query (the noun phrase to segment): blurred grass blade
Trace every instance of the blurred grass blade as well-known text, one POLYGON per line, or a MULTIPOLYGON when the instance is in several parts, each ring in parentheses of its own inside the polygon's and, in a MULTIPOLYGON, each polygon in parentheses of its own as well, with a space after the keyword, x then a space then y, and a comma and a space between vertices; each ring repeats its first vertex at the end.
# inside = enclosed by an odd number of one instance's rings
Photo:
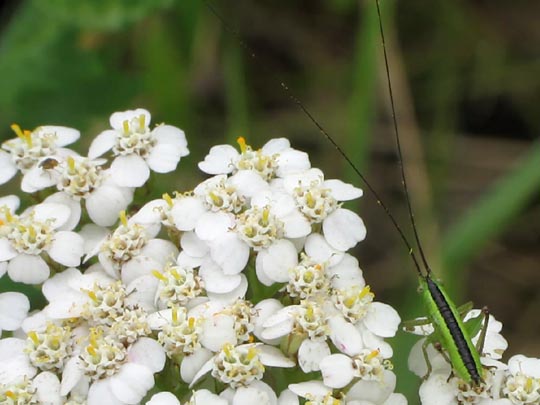
POLYGON ((227 111, 228 128, 227 129, 226 142, 230 144, 236 144, 236 139, 240 136, 247 137, 250 143, 255 143, 252 134, 248 134, 249 124, 248 97, 245 76, 245 69, 242 50, 238 44, 238 40, 230 35, 226 35, 224 47, 224 70, 225 100, 227 111))
POLYGON ((445 268, 452 270, 453 277, 447 279, 448 289, 452 291, 451 294, 460 294, 455 286, 460 285, 461 269, 488 240, 492 239, 503 232, 508 223, 523 209, 540 188, 540 142, 536 142, 514 170, 505 177, 451 229, 445 238, 442 250, 442 262, 445 268))
MULTIPOLYGON (((356 39, 355 58, 352 75, 353 87, 349 107, 350 130, 347 144, 353 160, 360 170, 365 169, 369 147, 371 130, 372 130, 376 106, 376 81, 378 62, 379 35, 377 14, 374 0, 366 2, 358 2, 361 6, 361 13, 356 39)), ((351 168, 347 167, 347 178, 357 180, 351 168)))

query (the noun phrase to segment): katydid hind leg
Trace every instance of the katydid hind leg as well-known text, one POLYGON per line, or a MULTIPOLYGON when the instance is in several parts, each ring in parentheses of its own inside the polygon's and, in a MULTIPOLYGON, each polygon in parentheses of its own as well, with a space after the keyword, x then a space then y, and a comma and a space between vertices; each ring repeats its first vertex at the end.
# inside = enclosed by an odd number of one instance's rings
POLYGON ((483 318, 483 324, 479 338, 476 344, 476 349, 480 356, 482 356, 485 343, 485 339, 487 334, 487 330, 489 325, 489 319, 490 315, 489 310, 487 306, 486 306, 482 308, 483 318))

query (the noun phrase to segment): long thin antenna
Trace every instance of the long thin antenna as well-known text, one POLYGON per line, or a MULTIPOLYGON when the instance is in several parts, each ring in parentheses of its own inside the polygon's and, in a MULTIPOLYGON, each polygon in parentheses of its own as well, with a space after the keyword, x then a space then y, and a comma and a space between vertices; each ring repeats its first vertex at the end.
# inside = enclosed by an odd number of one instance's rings
MULTIPOLYGON (((290 100, 297 105, 308 118, 329 141, 363 182, 375 198, 378 204, 385 212, 396 230, 405 244, 412 259, 415 265, 416 270, 421 277, 423 276, 419 263, 412 247, 405 235, 402 229, 387 206, 382 200, 377 192, 348 156, 334 139, 316 119, 298 97, 294 95, 286 83, 282 81, 269 69, 262 65, 262 69, 267 69, 268 76, 278 83, 290 100)), ((209 0, 204 0, 207 7, 221 23, 228 32, 235 36, 241 45, 253 60, 257 60, 256 54, 243 39, 240 33, 230 26, 222 15, 216 9, 209 0)), ((429 273, 429 267, 425 266, 429 273)), ((401 158, 401 152, 399 154, 401 158)), ((423 258, 425 264, 425 259, 423 258)))
POLYGON ((416 243, 420 253, 422 261, 428 275, 432 272, 428 264, 421 245, 415 219, 409 194, 403 162, 403 158, 395 108, 389 65, 385 41, 385 37, 384 32, 380 8, 380 0, 375 0, 377 10, 380 33, 382 43, 386 72, 389 96, 390 100, 395 138, 398 154, 398 159, 404 191, 405 195, 410 219, 416 243))

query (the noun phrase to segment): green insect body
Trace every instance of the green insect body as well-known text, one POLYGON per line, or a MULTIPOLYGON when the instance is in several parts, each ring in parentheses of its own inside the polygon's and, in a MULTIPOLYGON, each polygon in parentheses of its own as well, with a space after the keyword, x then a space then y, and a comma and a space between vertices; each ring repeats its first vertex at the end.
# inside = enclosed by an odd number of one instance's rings
MULTIPOLYGON (((423 302, 428 312, 430 320, 435 330, 434 334, 430 336, 429 343, 438 342, 443 349, 448 353, 448 358, 456 374, 469 384, 476 386, 480 385, 483 381, 483 369, 480 360, 479 352, 472 342, 472 335, 462 319, 458 309, 452 301, 443 287, 428 275, 426 276, 421 276, 419 280, 423 302)), ((484 326, 487 326, 487 321, 484 326)))

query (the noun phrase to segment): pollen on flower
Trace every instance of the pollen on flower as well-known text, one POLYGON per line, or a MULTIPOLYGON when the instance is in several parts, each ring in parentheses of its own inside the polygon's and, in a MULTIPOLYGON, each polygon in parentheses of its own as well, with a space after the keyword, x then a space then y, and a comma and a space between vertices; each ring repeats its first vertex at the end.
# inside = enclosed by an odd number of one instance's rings
POLYGON ((122 136, 117 136, 115 145, 113 147, 113 152, 117 155, 125 155, 136 154, 142 157, 146 157, 151 151, 157 142, 146 122, 144 114, 137 116, 135 116, 129 120, 124 120, 122 123, 122 127, 123 131, 122 136))
POLYGON ((33 131, 22 131, 18 124, 13 124, 11 127, 16 134, 17 138, 6 141, 2 144, 2 148, 11 154, 12 159, 16 166, 24 173, 36 165, 42 158, 56 154, 57 148, 56 144, 57 138, 55 132, 49 132, 43 127, 39 127, 33 131))
POLYGON ((11 384, 5 384, 0 381, 0 404, 39 404, 38 399, 36 395, 36 388, 32 385, 31 380, 26 377, 21 380, 11 384))
POLYGON ((116 228, 112 235, 105 241, 101 247, 101 252, 105 254, 113 263, 119 270, 123 264, 139 254, 141 250, 147 242, 148 238, 147 234, 143 226, 139 224, 128 224, 125 213, 120 215, 122 224, 116 228))
POLYGON ((204 193, 202 196, 205 204, 207 208, 214 212, 229 212, 237 214, 244 210, 246 205, 246 198, 238 194, 236 188, 227 181, 226 177, 222 176, 216 181, 209 182, 205 188, 204 193))
POLYGON ((152 274, 160 280, 158 288, 158 293, 159 299, 169 307, 180 305, 184 305, 190 300, 200 295, 203 291, 203 281, 198 275, 195 269, 190 268, 183 266, 178 266, 168 261, 162 273, 153 270, 152 274))
POLYGON ((526 405, 527 404, 537 404, 540 400, 540 379, 528 376, 518 371, 516 374, 508 376, 504 384, 502 391, 514 404, 526 405))
POLYGON ((262 178, 266 180, 269 180, 275 177, 275 172, 278 166, 276 155, 266 155, 260 150, 255 151, 248 145, 243 137, 239 137, 237 141, 241 150, 241 154, 239 159, 236 163, 237 170, 253 170, 259 173, 262 178))
POLYGON ((260 380, 263 376, 265 369, 259 358, 259 352, 255 345, 247 345, 235 347, 227 343, 215 357, 213 367, 212 376, 224 383, 230 385, 231 388, 237 388, 243 386, 247 386, 252 382, 256 380, 260 380))
POLYGON ((299 186, 294 188, 293 196, 300 211, 305 215, 307 219, 314 223, 320 223, 330 214, 336 210, 339 206, 338 201, 331 195, 331 190, 320 186, 320 181, 313 181, 309 187, 305 187, 299 186))
POLYGON ((167 355, 171 358, 176 358, 180 356, 191 354, 201 347, 199 338, 202 331, 201 321, 193 317, 188 317, 186 307, 172 307, 172 323, 163 325, 158 335, 158 341, 164 348, 167 355))
POLYGON ((90 328, 89 341, 85 348, 81 352, 79 356, 81 362, 81 366, 87 376, 89 376, 92 380, 96 380, 112 376, 118 371, 122 364, 126 362, 126 350, 123 344, 110 336, 104 334, 102 330, 98 328, 90 328))
POLYGON ((2 230, 2 236, 6 237, 10 244, 17 252, 35 255, 39 254, 50 246, 54 232, 51 221, 42 222, 36 220, 32 214, 19 216, 10 214, 8 209, 4 210, 7 221, 2 230))
POLYGON ((289 270, 289 281, 286 287, 290 297, 297 297, 302 300, 308 298, 327 293, 329 288, 330 283, 325 274, 326 264, 315 261, 305 254, 302 254, 302 258, 299 264, 289 270))
POLYGON ((363 349, 359 354, 353 357, 353 366, 355 370, 355 376, 367 380, 381 380, 383 377, 384 370, 388 368, 388 362, 383 359, 379 350, 375 350, 363 349))
POLYGON ((96 325, 105 325, 110 326, 123 316, 124 310, 124 302, 127 294, 125 290, 125 286, 119 280, 106 286, 102 286, 96 283, 91 290, 84 291, 92 299, 84 305, 82 316, 96 325))
POLYGON ((253 207, 239 215, 237 222, 237 229, 241 238, 249 245, 257 250, 270 246, 274 241, 283 237, 284 231, 284 224, 274 215, 270 211, 269 207, 260 208, 258 207, 253 207))
POLYGON ((103 183, 102 169, 98 164, 90 159, 86 158, 74 158, 70 156, 67 159, 67 164, 61 165, 61 174, 57 186, 60 191, 63 191, 76 198, 85 198, 103 183))
POLYGON ((295 318, 295 333, 300 334, 306 334, 312 340, 316 340, 325 339, 329 332, 329 329, 327 323, 327 318, 321 306, 312 301, 304 300, 301 303, 295 318))
POLYGON ((248 301, 239 299, 222 312, 233 316, 235 321, 234 328, 238 341, 242 343, 250 340, 251 334, 255 329, 254 320, 256 313, 252 303, 248 301))
POLYGON ((374 298, 374 294, 370 291, 370 286, 366 286, 362 288, 357 286, 353 286, 346 289, 336 289, 332 290, 332 301, 337 309, 341 312, 346 319, 353 323, 354 323, 364 318, 374 298))
POLYGON ((53 323, 48 323, 45 331, 40 333, 33 331, 29 332, 25 351, 27 354, 32 364, 42 370, 62 370, 64 363, 69 357, 72 351, 71 338, 71 328, 64 326, 60 326, 53 323))

